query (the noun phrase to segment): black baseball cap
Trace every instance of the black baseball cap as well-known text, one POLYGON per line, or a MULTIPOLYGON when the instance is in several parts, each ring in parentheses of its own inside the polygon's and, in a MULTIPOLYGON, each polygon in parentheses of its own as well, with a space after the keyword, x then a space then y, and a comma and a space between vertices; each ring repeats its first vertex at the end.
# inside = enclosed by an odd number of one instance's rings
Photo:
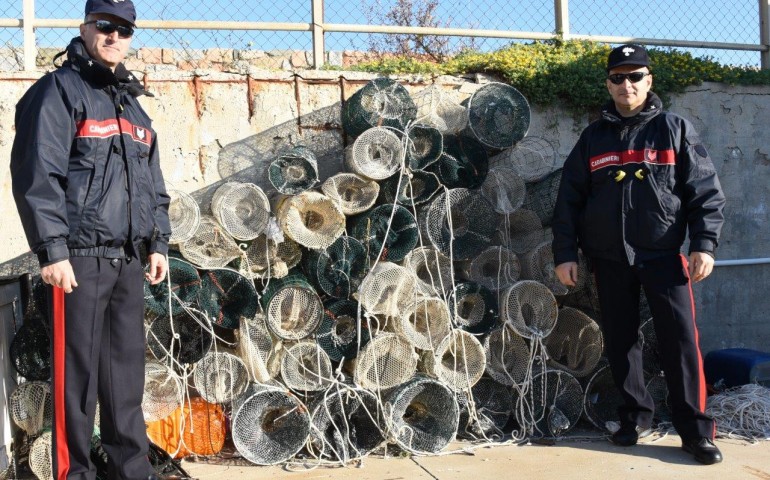
POLYGON ((624 65, 628 65, 645 66, 649 67, 650 61, 647 51, 643 46, 635 44, 624 44, 613 49, 609 54, 606 69, 609 71, 614 68, 624 65))
POLYGON ((87 0, 85 7, 85 15, 88 16, 89 14, 100 13, 109 14, 127 21, 133 25, 135 25, 136 15, 136 11, 132 0, 87 0))

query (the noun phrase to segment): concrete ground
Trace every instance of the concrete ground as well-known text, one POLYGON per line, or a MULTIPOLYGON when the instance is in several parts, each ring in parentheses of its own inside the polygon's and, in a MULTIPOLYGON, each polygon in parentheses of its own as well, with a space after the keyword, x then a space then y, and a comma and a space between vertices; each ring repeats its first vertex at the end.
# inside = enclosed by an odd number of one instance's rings
MULTIPOLYGON (((754 444, 738 440, 720 439, 716 441, 725 458, 721 464, 706 466, 699 464, 680 448, 680 439, 676 434, 656 435, 643 439, 635 447, 618 447, 593 432, 580 432, 549 446, 536 444, 499 446, 475 449, 472 453, 459 453, 429 457, 387 458, 377 455, 366 457, 360 466, 330 467, 294 466, 290 469, 282 467, 238 466, 214 465, 184 461, 183 466, 192 477, 203 480, 214 479, 242 480, 275 478, 297 480, 317 479, 396 480, 425 480, 548 479, 642 479, 646 480, 665 479, 670 480, 705 479, 728 480, 737 479, 770 480, 770 440, 754 444)), ((446 450, 461 450, 470 444, 456 442, 446 450)))

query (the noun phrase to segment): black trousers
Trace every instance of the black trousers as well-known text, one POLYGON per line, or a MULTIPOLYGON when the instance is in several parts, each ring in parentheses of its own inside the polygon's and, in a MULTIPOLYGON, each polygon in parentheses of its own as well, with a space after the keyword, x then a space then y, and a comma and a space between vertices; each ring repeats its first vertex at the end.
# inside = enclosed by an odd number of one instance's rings
POLYGON ((143 271, 139 260, 111 259, 92 257, 71 257, 71 261, 78 285, 69 295, 59 289, 51 289, 52 303, 51 315, 53 336, 52 361, 52 390, 54 402, 52 455, 54 479, 95 479, 96 471, 90 460, 90 448, 98 394, 100 404, 100 434, 103 447, 108 456, 108 475, 111 480, 145 479, 153 472, 147 456, 148 444, 141 404, 143 394, 145 346, 143 316, 143 271))
POLYGON ((682 255, 671 255, 633 266, 624 263, 602 259, 592 259, 602 315, 602 326, 607 354, 614 381, 626 403, 619 408, 620 422, 631 422, 646 428, 651 425, 655 402, 646 388, 642 365, 642 346, 639 336, 640 319, 639 308, 640 287, 644 289, 651 311, 669 394, 673 425, 683 440, 705 437, 713 439, 715 432, 715 422, 705 414, 706 392, 703 364, 696 325, 694 304, 686 258, 682 255))

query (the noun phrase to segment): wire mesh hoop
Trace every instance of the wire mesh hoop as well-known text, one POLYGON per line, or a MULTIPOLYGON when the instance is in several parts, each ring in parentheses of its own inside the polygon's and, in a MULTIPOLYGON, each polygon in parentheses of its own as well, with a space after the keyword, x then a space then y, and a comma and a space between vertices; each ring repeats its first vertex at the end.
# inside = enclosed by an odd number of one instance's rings
POLYGON ((526 185, 524 181, 513 169, 505 167, 499 166, 490 169, 483 184, 481 186, 481 191, 484 196, 498 213, 505 214, 510 214, 523 205, 526 193, 526 185))
POLYGON ((497 215, 489 203, 478 191, 459 189, 447 190, 432 201, 428 210, 425 226, 431 243, 443 254, 455 260, 468 260, 490 244, 497 225, 496 219, 497 215))
POLYGON ((414 120, 416 115, 416 107, 409 94, 403 86, 394 80, 386 78, 376 78, 368 83, 349 98, 343 105, 341 115, 342 124, 347 135, 358 136, 371 127, 382 126, 392 127, 403 130, 405 126, 414 120))
POLYGON ((252 385, 235 403, 232 421, 232 436, 235 447, 244 458, 257 465, 273 465, 289 460, 304 446, 309 436, 311 423, 307 408, 294 395, 273 387, 252 385))
POLYGON ((318 164, 315 154, 306 146, 299 145, 294 147, 289 151, 282 154, 271 163, 268 169, 268 176, 271 184, 275 187, 277 191, 283 194, 297 194, 312 188, 318 181, 318 164))
POLYGON ((434 351, 439 345, 451 331, 450 313, 446 303, 439 297, 418 297, 415 302, 406 309, 404 314, 398 318, 395 325, 398 333, 419 349, 434 351))
POLYGON ((239 261, 239 273, 250 279, 282 278, 288 274, 289 270, 298 264, 302 258, 302 252, 299 245, 290 238, 285 237, 278 243, 264 234, 260 234, 257 238, 250 242, 239 261))
POLYGON ((502 245, 520 255, 527 253, 543 242, 552 241, 552 234, 550 229, 544 229, 539 219, 535 213, 522 207, 505 217, 504 217, 496 233, 495 237, 502 245))
POLYGON ((485 370, 486 360, 484 348, 475 336, 462 330, 453 330, 439 345, 435 351, 435 369, 438 379, 454 391, 458 392, 469 389, 478 382, 485 370))
POLYGON ((443 149, 443 136, 441 130, 433 126, 418 124, 407 129, 406 133, 408 140, 406 148, 407 159, 409 168, 416 170, 421 170, 436 162, 441 156, 443 149))
POLYGON ((529 104, 524 96, 515 88, 507 84, 492 82, 481 87, 469 98, 467 107, 468 115, 468 128, 480 142, 491 148, 498 149, 504 149, 512 146, 517 142, 524 138, 529 128, 531 112, 529 104))
POLYGON ((373 206, 377 199, 380 189, 379 185, 376 181, 368 179, 354 173, 339 173, 327 179, 322 185, 321 189, 324 194, 337 204, 345 215, 353 215, 364 212, 373 206))
POLYGON ((30 469, 35 476, 40 480, 45 480, 53 478, 52 465, 52 432, 46 431, 39 436, 32 444, 29 450, 29 456, 28 460, 30 469))
POLYGON ((395 204, 385 204, 374 208, 358 217, 354 222, 352 228, 352 236, 358 239, 364 247, 370 259, 378 259, 382 261, 399 262, 416 246, 419 239, 419 229, 415 218, 405 207, 395 204))
POLYGON ((491 246, 482 251, 470 261, 467 271, 467 275, 469 279, 493 291, 500 291, 509 287, 519 280, 521 268, 518 256, 514 253, 506 248, 501 246, 491 246))
POLYGON ((239 327, 239 341, 237 347, 238 356, 242 360, 251 379, 258 383, 266 383, 275 377, 278 373, 278 368, 270 368, 275 362, 269 361, 273 353, 274 341, 267 327, 264 314, 258 313, 253 319, 243 319, 239 327))
POLYGON ((404 161, 404 148, 401 140, 393 130, 383 127, 374 127, 363 132, 345 152, 345 164, 348 171, 373 180, 382 180, 396 173, 401 167, 404 161))
POLYGON ((414 206, 423 204, 427 202, 437 193, 441 186, 439 180, 435 174, 429 172, 414 170, 396 174, 382 182, 382 186, 380 196, 380 202, 387 203, 397 203, 410 209, 414 206))
POLYGON ((281 377, 285 385, 293 391, 302 392, 315 392, 324 390, 329 386, 332 380, 332 369, 330 360, 327 354, 315 341, 305 340, 288 346, 285 351, 281 363, 281 377))
POLYGON ((390 317, 397 317, 403 314, 409 305, 413 304, 415 300, 416 284, 416 279, 408 269, 391 262, 379 262, 369 272, 362 282, 358 292, 358 300, 365 310, 372 315, 384 315, 390 317))
POLYGON ((543 338, 549 335, 556 323, 558 312, 557 302, 551 291, 541 283, 534 281, 524 280, 518 282, 506 290, 503 295, 500 308, 501 318, 510 325, 520 335, 526 338, 543 338))
POLYGON ((221 351, 217 352, 210 352, 197 363, 193 376, 193 380, 195 387, 202 398, 211 403, 223 404, 232 401, 245 391, 248 386, 248 374, 244 363, 236 356, 230 353, 221 351))
POLYGON ((227 182, 217 188, 212 198, 211 209, 213 214, 223 228, 234 238, 238 240, 250 240, 255 238, 267 228, 270 215, 270 204, 268 198, 259 186, 251 183, 227 182))
POLYGON ((463 282, 457 284, 453 294, 449 298, 449 304, 454 320, 455 325, 472 334, 481 335, 488 333, 499 322, 497 297, 487 288, 475 282, 463 282))
POLYGON ((170 318, 166 316, 157 317, 152 323, 147 334, 147 341, 149 349, 158 360, 163 361, 169 356, 181 364, 192 364, 198 362, 209 350, 213 342, 213 335, 210 323, 203 313, 192 309, 188 309, 183 312, 170 318))
POLYGON ((34 316, 27 319, 17 332, 11 342, 9 353, 11 361, 17 372, 28 381, 44 381, 49 379, 51 374, 51 342, 45 322, 41 317, 34 316))
POLYGON ((558 319, 554 328, 545 339, 543 344, 548 355, 550 364, 579 378, 584 377, 592 373, 596 367, 603 352, 603 338, 601 330, 598 324, 584 313, 574 308, 566 307, 558 311, 558 319))
POLYGON ((586 418, 596 427, 602 430, 607 430, 607 422, 617 420, 618 412, 618 408, 625 403, 621 395, 614 382, 609 365, 605 365, 597 369, 588 382, 585 388, 583 407, 586 418))
POLYGON ((145 364, 145 373, 144 390, 142 402, 142 410, 145 422, 151 422, 160 420, 169 416, 182 404, 182 385, 179 377, 168 366, 156 361, 148 360, 145 364))
POLYGON ((391 435, 398 445, 408 451, 422 453, 436 453, 442 450, 456 435, 459 417, 459 407, 454 393, 440 382, 424 376, 415 376, 412 380, 394 390, 386 400, 386 410, 391 430, 391 435))
POLYGON ((486 373, 497 382, 507 386, 520 385, 525 381, 529 367, 531 353, 526 341, 511 328, 507 325, 492 331, 485 339, 484 344, 486 363, 486 373))
POLYGON ((332 361, 357 358, 359 349, 369 341, 371 335, 366 322, 357 321, 358 303, 351 300, 342 299, 332 301, 324 305, 324 318, 316 334, 316 338, 320 347, 324 350, 332 361))
POLYGON ((467 394, 458 394, 458 401, 460 405, 460 415, 458 433, 458 437, 475 440, 484 439, 501 439, 503 435, 503 430, 508 423, 512 415, 511 389, 489 378, 480 379, 471 389, 472 397, 468 398, 467 394), (475 415, 471 413, 471 409, 475 411, 475 415))
POLYGON ((202 216, 198 228, 193 236, 180 245, 180 252, 187 261, 203 269, 216 268, 221 268, 240 256, 241 251, 232 236, 223 229, 212 216, 202 216))
POLYGON ((564 295, 569 293, 569 288, 561 283, 555 273, 555 265, 550 241, 544 241, 528 252, 521 256, 521 278, 523 279, 536 281, 546 286, 555 295, 564 295))
POLYGON ((443 184, 448 188, 464 188, 475 189, 479 187, 485 182, 489 170, 488 156, 483 146, 473 138, 464 136, 446 136, 444 140, 444 151, 437 162, 431 165, 430 170, 436 173, 443 184))
POLYGON ((417 288, 419 293, 426 296, 441 296, 452 288, 452 265, 448 258, 436 249, 432 247, 419 247, 406 255, 403 262, 403 266, 413 274, 417 280, 417 288))
POLYGON ((367 390, 340 385, 325 392, 315 403, 312 408, 312 418, 313 428, 311 432, 310 442, 317 457, 339 461, 344 463, 364 457, 385 440, 381 414, 377 397, 367 390))
POLYGON ((452 134, 462 131, 467 125, 467 116, 465 107, 451 98, 448 92, 438 85, 434 84, 424 88, 412 96, 413 100, 417 108, 417 114, 416 123, 435 127, 442 133, 452 134))
POLYGON ((144 294, 145 308, 158 315, 168 315, 170 305, 172 314, 177 314, 194 303, 200 291, 201 285, 201 279, 195 266, 188 262, 174 257, 168 257, 168 273, 170 286, 165 281, 152 286, 149 281, 144 281, 144 294))
POLYGON ((170 197, 170 201, 168 209, 168 213, 171 229, 171 234, 169 238, 169 243, 176 244, 183 243, 191 238, 195 233, 198 228, 200 221, 200 209, 198 204, 193 197, 186 193, 175 189, 169 189, 168 193, 170 197))
POLYGON ((558 437, 566 433, 576 425, 582 413, 583 407, 583 391, 578 381, 573 376, 566 372, 557 370, 547 370, 534 376, 532 381, 533 417, 535 421, 535 434, 551 437, 558 437))
POLYGON ((284 199, 279 203, 276 213, 281 230, 290 238, 305 247, 312 249, 326 248, 342 235, 345 227, 345 217, 341 209, 333 200, 318 192, 308 191, 284 199))
POLYGON ((305 277, 299 274, 292 274, 284 278, 271 281, 265 289, 260 300, 266 315, 266 322, 269 329, 278 337, 285 340, 300 340, 306 338, 316 330, 322 320, 323 312, 323 306, 320 298, 305 277))
POLYGON ((499 165, 509 167, 519 174, 525 182, 537 182, 555 169, 556 161, 555 148, 551 143, 543 138, 534 136, 525 136, 511 148, 491 158, 490 163, 495 166, 499 165))
POLYGON ((365 247, 355 238, 343 235, 327 248, 322 250, 312 250, 305 256, 304 268, 309 280, 318 287, 320 291, 334 298, 347 298, 358 289, 367 272, 368 262, 365 247))
POLYGON ((228 329, 238 328, 241 318, 253 318, 259 306, 257 293, 253 281, 245 277, 235 270, 222 268, 209 270, 202 275, 201 289, 199 295, 199 304, 208 316, 212 323, 228 329))
POLYGON ((550 226, 552 222, 562 174, 562 168, 550 173, 540 180, 526 185, 526 193, 522 207, 535 213, 544 227, 550 226))
POLYGON ((414 375, 417 365, 417 357, 412 346, 406 341, 391 333, 380 333, 364 346, 355 360, 354 379, 355 384, 372 391, 391 388, 405 382, 414 375))
POLYGON ((38 435, 46 428, 50 428, 52 424, 52 404, 50 383, 42 381, 28 381, 17 386, 11 394, 9 400, 9 413, 11 418, 17 426, 26 432, 28 436, 33 437, 38 435))

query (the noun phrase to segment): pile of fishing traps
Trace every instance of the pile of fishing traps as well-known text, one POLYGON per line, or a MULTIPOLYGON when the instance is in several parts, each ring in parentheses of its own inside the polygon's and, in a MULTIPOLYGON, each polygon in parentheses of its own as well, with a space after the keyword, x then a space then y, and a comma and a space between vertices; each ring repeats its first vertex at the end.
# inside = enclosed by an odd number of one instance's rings
MULTIPOLYGON (((560 177, 553 147, 544 139, 526 136, 530 119, 529 105, 519 92, 504 83, 484 84, 463 103, 453 100, 453 92, 434 85, 412 93, 393 79, 379 78, 364 86, 344 102, 341 121, 350 145, 342 153, 344 170, 322 179, 312 143, 277 152, 262 177, 214 186, 210 204, 201 204, 183 192, 172 190, 170 274, 162 284, 145 287, 148 356, 143 407, 150 438, 173 456, 238 456, 258 465, 280 464, 297 459, 346 464, 390 443, 412 453, 433 454, 445 449, 455 436, 480 442, 519 441, 532 437, 560 437, 576 425, 582 414, 602 429, 616 401, 610 390, 607 368, 600 362, 603 348, 595 289, 585 269, 578 287, 565 288, 554 279, 549 230, 560 177)), ((12 396, 15 422, 41 441, 36 458, 50 455, 50 441, 40 434, 50 422, 50 392, 46 390, 48 345, 40 341, 46 330, 41 318, 32 318, 18 334, 11 356, 20 374, 30 380, 12 396)))

